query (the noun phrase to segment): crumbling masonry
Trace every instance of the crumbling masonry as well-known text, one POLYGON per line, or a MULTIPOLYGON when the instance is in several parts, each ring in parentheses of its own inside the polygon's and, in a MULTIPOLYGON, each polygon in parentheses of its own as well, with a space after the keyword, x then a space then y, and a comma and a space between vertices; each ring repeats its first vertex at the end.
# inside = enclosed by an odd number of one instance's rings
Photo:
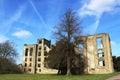
POLYGON ((108 34, 104 33, 100 34, 99 34, 87 36, 78 37, 76 40, 76 46, 75 48, 76 54, 82 54, 80 55, 84 58, 85 62, 85 67, 84 72, 87 74, 99 74, 112 73, 114 71, 113 67, 112 56, 110 43, 110 39, 108 34))
POLYGON ((37 44, 30 44, 32 45, 28 44, 24 44, 23 57, 22 63, 23 69, 22 67, 23 72, 28 73, 35 73, 33 74, 38 73, 48 73, 46 74, 51 73, 57 73, 57 70, 51 69, 48 68, 46 62, 47 53, 50 51, 51 47, 51 41, 47 40, 43 38, 41 39, 39 39, 37 40, 37 44))
MULTIPOLYGON (((84 36, 76 38, 76 42, 75 40, 76 47, 74 48, 76 52, 76 54, 78 54, 83 58, 85 63, 85 67, 84 72, 87 74, 99 74, 112 73, 114 71, 113 67, 112 56, 110 43, 110 39, 108 34, 104 33, 100 34, 92 35, 88 36, 84 36)), ((46 57, 47 57, 46 54, 50 51, 51 47, 51 43, 50 41, 43 38, 44 39, 39 39, 37 40, 37 44, 34 44, 30 45, 26 44, 24 45, 23 56, 22 67, 23 65, 23 71, 27 73, 58 73, 56 72, 58 71, 47 68, 47 65, 45 61, 46 57)))

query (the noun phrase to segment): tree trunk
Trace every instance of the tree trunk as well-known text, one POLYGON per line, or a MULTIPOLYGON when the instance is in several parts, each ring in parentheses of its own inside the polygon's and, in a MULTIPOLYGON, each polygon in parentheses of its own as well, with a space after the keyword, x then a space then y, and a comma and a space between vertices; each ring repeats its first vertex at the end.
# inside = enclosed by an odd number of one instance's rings
POLYGON ((70 60, 70 56, 67 56, 67 74, 65 75, 70 76, 71 74, 71 67, 70 60))
POLYGON ((59 68, 58 70, 58 75, 62 73, 60 73, 61 71, 59 68))

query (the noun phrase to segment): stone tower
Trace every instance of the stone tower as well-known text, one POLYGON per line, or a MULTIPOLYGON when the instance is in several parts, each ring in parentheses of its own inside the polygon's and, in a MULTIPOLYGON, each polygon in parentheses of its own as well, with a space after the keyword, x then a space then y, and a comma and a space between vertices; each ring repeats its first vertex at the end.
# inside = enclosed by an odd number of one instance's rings
POLYGON ((24 44, 23 57, 22 63, 23 69, 24 72, 27 73, 57 73, 57 70, 55 70, 47 68, 47 65, 45 60, 49 51, 50 51, 51 47, 51 41, 50 41, 46 39, 42 38, 43 39, 38 39, 37 42, 37 44, 27 45, 29 44, 24 44))

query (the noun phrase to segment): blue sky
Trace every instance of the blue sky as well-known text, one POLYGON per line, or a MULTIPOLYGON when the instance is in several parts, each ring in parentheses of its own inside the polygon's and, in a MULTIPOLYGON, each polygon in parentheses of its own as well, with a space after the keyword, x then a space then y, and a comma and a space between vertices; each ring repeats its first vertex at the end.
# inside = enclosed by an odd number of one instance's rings
POLYGON ((37 39, 40 38, 45 38, 52 41, 53 44, 54 42, 53 35, 52 35, 54 30, 54 26, 58 24, 65 10, 70 8, 75 11, 76 11, 78 15, 82 21, 82 25, 83 27, 84 33, 88 34, 107 33, 109 34, 111 39, 112 53, 113 55, 120 56, 120 48, 119 50, 120 44, 120 40, 119 36, 120 32, 120 0, 0 0, 0 42, 2 42, 6 40, 10 40, 16 43, 18 52, 19 52, 19 57, 17 61, 19 63, 21 63, 22 59, 23 46, 26 42, 28 44, 32 44, 36 43, 37 39))

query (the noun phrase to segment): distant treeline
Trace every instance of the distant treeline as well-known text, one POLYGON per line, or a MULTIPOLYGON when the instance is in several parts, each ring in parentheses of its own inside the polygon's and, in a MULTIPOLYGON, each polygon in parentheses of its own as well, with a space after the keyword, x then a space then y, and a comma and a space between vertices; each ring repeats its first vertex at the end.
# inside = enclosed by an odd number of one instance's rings
POLYGON ((16 73, 20 73, 23 72, 19 69, 18 65, 13 61, 15 60, 5 58, 1 58, 0 56, 0 74, 7 74, 16 73))
POLYGON ((18 53, 16 49, 15 43, 8 40, 4 42, 1 42, 0 45, 0 74, 16 73, 20 73, 21 72, 18 67, 16 63, 15 64, 18 53))
POLYGON ((114 70, 118 72, 119 70, 120 72, 120 56, 112 56, 113 60, 114 70))

